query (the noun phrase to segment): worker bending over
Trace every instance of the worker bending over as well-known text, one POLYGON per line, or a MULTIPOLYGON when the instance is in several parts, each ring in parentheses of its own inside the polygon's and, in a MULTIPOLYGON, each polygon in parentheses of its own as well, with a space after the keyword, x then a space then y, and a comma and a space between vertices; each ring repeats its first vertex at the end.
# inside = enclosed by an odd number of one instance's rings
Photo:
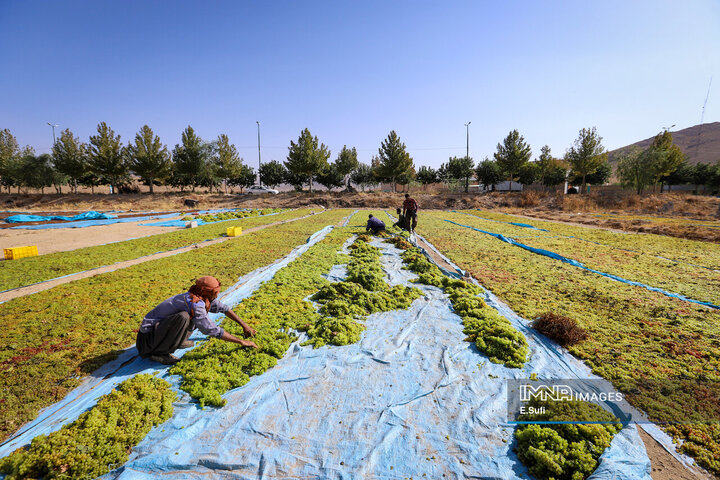
POLYGON ((366 227, 366 232, 372 230, 373 234, 377 235, 380 232, 385 230, 385 226, 384 222, 370 214, 366 227))
POLYGON ((223 313, 241 326, 245 337, 254 336, 256 332, 236 315, 228 306, 217 300, 220 289, 220 282, 212 276, 204 276, 197 279, 187 292, 176 295, 165 300, 149 312, 142 321, 137 337, 136 344, 140 356, 167 365, 175 364, 180 359, 171 354, 177 349, 189 348, 195 344, 188 339, 195 327, 204 334, 247 347, 258 348, 256 344, 251 341, 238 338, 225 331, 208 317, 208 313, 223 313))

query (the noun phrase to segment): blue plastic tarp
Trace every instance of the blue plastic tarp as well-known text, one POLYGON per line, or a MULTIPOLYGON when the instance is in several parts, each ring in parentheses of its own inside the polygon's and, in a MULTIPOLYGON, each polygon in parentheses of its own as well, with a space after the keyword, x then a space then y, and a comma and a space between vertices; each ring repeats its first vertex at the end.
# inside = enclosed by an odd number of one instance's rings
POLYGON ((30 229, 34 230, 47 229, 70 228, 81 228, 95 226, 106 225, 118 223, 126 223, 151 220, 152 219, 157 219, 177 217, 180 213, 169 213, 169 214, 146 216, 137 217, 115 218, 92 220, 74 221, 65 223, 55 224, 25 225, 15 226, 9 228, 16 229, 30 229))
POLYGON ((66 216, 45 216, 26 214, 22 214, 6 217, 5 222, 10 223, 34 222, 49 221, 55 221, 59 220, 64 221, 79 221, 86 220, 109 219, 117 218, 115 217, 117 216, 93 211, 90 211, 70 217, 66 216))
MULTIPOLYGON (((586 366, 553 343, 529 329, 524 321, 512 313, 509 320, 527 336, 532 357, 523 369, 510 369, 491 362, 465 339, 461 322, 440 288, 418 285, 425 294, 406 310, 380 313, 367 317, 366 328, 359 343, 341 347, 327 346, 317 349, 295 342, 275 367, 224 395, 226 407, 202 409, 184 393, 176 403, 172 419, 153 430, 132 452, 129 462, 102 478, 122 479, 187 478, 259 479, 268 478, 374 478, 379 479, 420 478, 527 478, 527 471, 514 454, 513 427, 506 422, 505 379, 529 377, 532 372, 542 374, 543 378, 594 378, 586 366)), ((5 455, 39 433, 46 433, 73 419, 116 384, 139 372, 155 372, 178 387, 179 378, 167 375, 167 368, 136 358, 132 348, 111 365, 105 367, 68 399, 44 411, 42 417, 23 429, 23 439, 0 445, 0 455, 5 455)), ((602 457, 593 479, 617 478, 650 480, 650 463, 635 425, 628 425, 617 435, 602 457)), ((398 250, 387 244, 374 243, 383 249, 382 263, 390 284, 408 284, 415 275, 403 269, 398 250)), ((327 274, 331 282, 343 279, 345 270, 338 265, 327 274)), ((257 282, 233 297, 236 302, 251 293, 257 282)))
POLYGON ((494 237, 502 241, 524 249, 533 253, 548 257, 614 280, 623 283, 644 288, 651 291, 663 294, 669 297, 676 298, 688 302, 698 304, 712 308, 720 309, 720 306, 712 303, 689 298, 681 294, 674 293, 657 287, 653 287, 642 283, 626 279, 622 277, 590 268, 578 261, 561 255, 551 251, 533 247, 526 245, 504 235, 483 230, 470 226, 461 224, 450 220, 445 219, 446 222, 486 234, 494 237))

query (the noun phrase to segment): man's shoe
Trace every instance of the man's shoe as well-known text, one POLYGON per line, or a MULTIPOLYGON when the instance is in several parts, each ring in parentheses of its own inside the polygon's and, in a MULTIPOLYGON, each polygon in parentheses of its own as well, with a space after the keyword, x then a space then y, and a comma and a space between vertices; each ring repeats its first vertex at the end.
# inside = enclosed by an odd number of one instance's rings
POLYGON ((179 347, 180 349, 184 349, 192 347, 195 345, 195 342, 191 340, 185 340, 185 341, 181 343, 179 347))
POLYGON ((160 363, 164 365, 173 365, 177 363, 180 359, 171 354, 166 354, 162 355, 152 355, 148 358, 151 360, 160 363))

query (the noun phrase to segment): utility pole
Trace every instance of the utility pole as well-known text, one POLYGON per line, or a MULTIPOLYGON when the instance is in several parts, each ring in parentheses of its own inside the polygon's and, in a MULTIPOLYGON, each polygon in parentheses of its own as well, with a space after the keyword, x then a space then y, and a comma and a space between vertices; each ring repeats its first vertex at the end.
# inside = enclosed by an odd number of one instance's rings
POLYGON ((55 128, 59 126, 60 125, 49 123, 51 122, 47 122, 48 125, 52 127, 53 137, 53 148, 56 142, 55 128))
POLYGON ((260 141, 260 122, 256 120, 258 132, 258 181, 258 185, 262 185, 260 173, 261 162, 260 141))

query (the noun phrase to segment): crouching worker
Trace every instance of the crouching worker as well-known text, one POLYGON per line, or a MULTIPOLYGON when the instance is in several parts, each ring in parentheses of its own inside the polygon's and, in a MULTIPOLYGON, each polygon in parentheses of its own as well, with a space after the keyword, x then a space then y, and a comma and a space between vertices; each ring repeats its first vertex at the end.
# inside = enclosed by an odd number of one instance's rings
POLYGON ((212 276, 204 276, 197 279, 194 285, 190 287, 189 291, 169 298, 158 305, 146 315, 142 322, 137 336, 136 345, 140 356, 167 365, 175 364, 180 359, 171 354, 177 349, 189 348, 195 344, 188 339, 195 327, 206 335, 211 336, 247 347, 258 348, 254 342, 234 337, 208 318, 208 313, 223 313, 241 326, 245 337, 253 336, 256 332, 238 317, 228 306, 217 300, 220 289, 220 282, 212 276))
POLYGON ((396 208, 396 213, 398 216, 398 221, 393 224, 394 227, 397 227, 403 230, 408 230, 408 229, 405 218, 400 208, 396 208))
POLYGON ((380 231, 385 231, 385 226, 384 222, 370 214, 366 227, 366 232, 372 230, 373 234, 377 235, 380 231))

